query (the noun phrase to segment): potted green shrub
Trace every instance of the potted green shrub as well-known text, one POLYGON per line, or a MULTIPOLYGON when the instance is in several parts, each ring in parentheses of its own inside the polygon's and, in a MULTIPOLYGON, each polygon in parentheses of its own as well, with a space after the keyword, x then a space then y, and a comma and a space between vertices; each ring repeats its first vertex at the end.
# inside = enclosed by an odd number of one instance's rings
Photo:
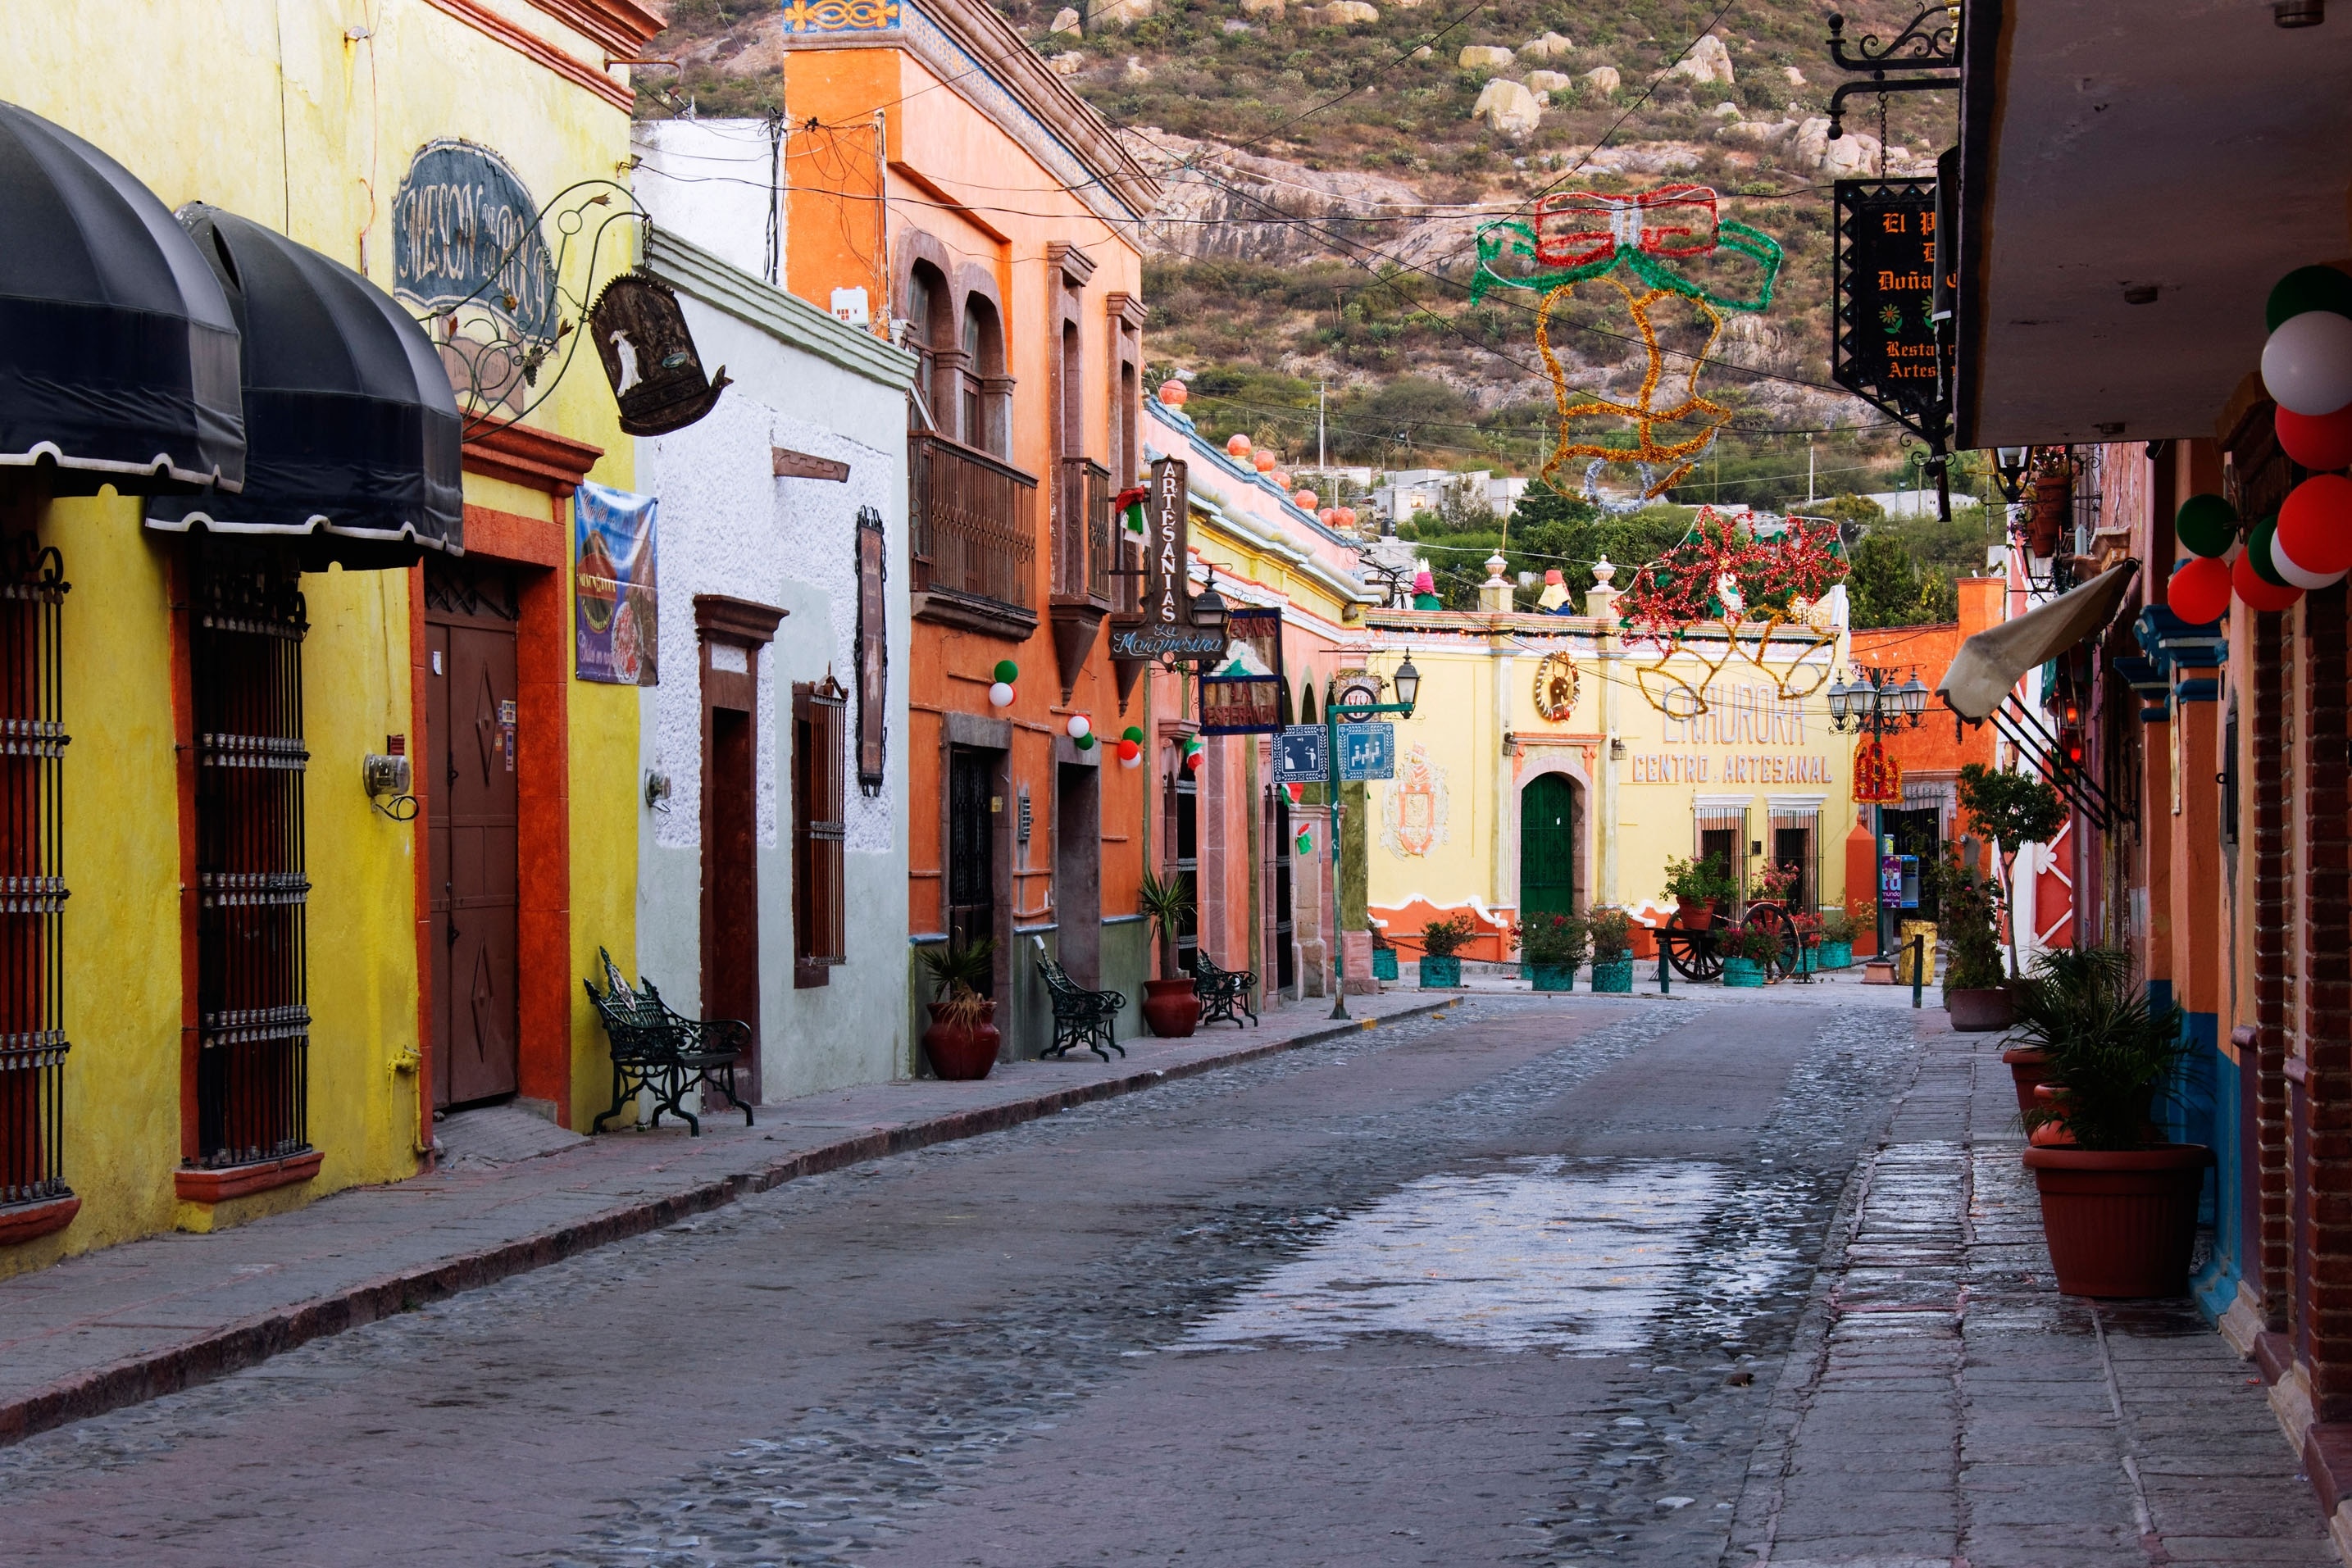
POLYGON ((1582 963, 1591 942, 1588 924, 1581 915, 1543 912, 1520 924, 1515 930, 1516 944, 1528 968, 1535 991, 1571 992, 1576 970, 1582 963))
POLYGON ((998 1057, 1002 1034, 992 1019, 995 1003, 978 990, 992 978, 996 942, 991 936, 964 942, 951 941, 916 948, 916 959, 930 982, 934 998, 927 1004, 931 1021, 920 1035, 922 1047, 935 1074, 943 1080, 971 1081, 985 1078, 998 1057))
POLYGON ((1160 977, 1144 981, 1145 997, 1140 1007, 1148 1025, 1158 1038, 1181 1038, 1192 1036, 1198 1022, 1200 1007, 1192 977, 1178 969, 1175 939, 1192 912, 1192 900, 1180 877, 1161 878, 1147 868, 1139 888, 1139 911, 1150 920, 1158 945, 1160 977))
POLYGON ((1664 895, 1678 904, 1678 922, 1683 929, 1695 932, 1709 929, 1719 906, 1727 907, 1737 896, 1738 890, 1726 871, 1723 856, 1712 856, 1706 859, 1668 859, 1664 895))
POLYGON ((1462 985, 1459 952, 1471 940, 1475 928, 1467 914, 1439 918, 1426 923, 1423 930, 1423 956, 1420 964, 1419 975, 1421 988, 1456 988, 1462 985))
POLYGON ((2179 1009, 2152 1006, 2126 951, 2092 948, 2056 967, 2041 965, 2022 1003, 2027 1029, 2047 1055, 2052 1079, 2022 1118, 2035 1137, 2022 1155, 2041 1195, 2045 1238, 2062 1292, 2084 1296, 2126 1298, 2177 1296, 2186 1292, 2203 1174, 2212 1156, 2204 1145, 2167 1144, 2149 1118, 2154 1101, 2174 1080, 2189 1050, 2179 1009))
MULTIPOLYGON (((2068 821, 2068 807, 2051 785, 2032 773, 1995 771, 1979 763, 1964 764, 1957 789, 1958 802, 1979 833, 1994 841, 1998 852, 2003 908, 2014 908, 2014 862, 2025 843, 2048 842, 2068 821)), ((2021 972, 2013 922, 2008 934, 2011 972, 2021 972)))
POLYGON ((1605 907, 1593 909, 1585 919, 1591 950, 1591 989, 1597 994, 1632 994, 1633 983, 1632 920, 1623 909, 1605 907))
POLYGON ((2016 1022, 2015 1000, 2003 967, 1999 930, 2000 895, 1998 888, 1981 883, 1955 852, 1934 868, 1939 907, 1939 934, 1949 946, 1943 983, 1945 1004, 1955 1030, 1979 1032, 2005 1030, 2016 1022))
POLYGON ((1728 927, 1719 941, 1718 949, 1724 956, 1723 984, 1727 988, 1761 988, 1772 977, 1781 952, 1781 936, 1759 925, 1728 927))
POLYGON ((1819 968, 1823 971, 1842 970, 1852 967, 1854 925, 1852 917, 1843 907, 1824 909, 1819 917, 1820 930, 1819 968))

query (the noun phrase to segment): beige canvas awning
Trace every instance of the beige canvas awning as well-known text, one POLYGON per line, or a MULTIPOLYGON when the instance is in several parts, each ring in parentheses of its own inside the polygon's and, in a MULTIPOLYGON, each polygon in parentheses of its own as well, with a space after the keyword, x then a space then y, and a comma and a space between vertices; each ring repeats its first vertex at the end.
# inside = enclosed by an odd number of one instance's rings
POLYGON ((1964 643, 1937 689, 1950 708, 1971 721, 1989 718, 2028 671, 2047 662, 2104 629, 2136 580, 2139 567, 2127 561, 2016 619, 1974 634, 1964 643))

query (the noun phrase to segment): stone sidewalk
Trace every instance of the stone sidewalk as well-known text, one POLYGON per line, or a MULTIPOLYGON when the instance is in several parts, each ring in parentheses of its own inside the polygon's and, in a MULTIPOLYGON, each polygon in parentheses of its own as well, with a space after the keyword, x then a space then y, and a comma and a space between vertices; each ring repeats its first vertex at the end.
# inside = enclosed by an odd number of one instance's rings
POLYGON ((2160 1564, 2336 1564, 2326 1522, 2269 1408, 2259 1379, 2188 1302, 2097 1302, 2058 1295, 2051 1273, 2000 1036, 1952 1035, 1933 1014, 1917 1074, 1896 1099, 1883 1145, 1852 1182, 1736 1514, 1729 1562, 1801 1568, 2101 1568, 2160 1564))
POLYGON ((91 1253, 0 1281, 0 1444, 222 1375, 295 1346, 680 1220, 801 1176, 992 1131, 1261 1056, 1349 1036, 1383 1019, 1438 1010, 1463 994, 1394 990, 1348 999, 1353 1022, 1330 1021, 1327 1003, 1309 998, 1266 1016, 1258 1029, 1217 1027, 1185 1040, 1126 1040, 1126 1058, 1005 1062, 978 1083, 921 1080, 859 1087, 757 1108, 758 1126, 746 1129, 738 1114, 705 1114, 700 1138, 674 1126, 572 1140, 551 1126, 536 1138, 508 1120, 450 1141, 458 1157, 431 1174, 394 1185, 348 1189, 299 1210, 210 1235, 168 1234, 91 1253))

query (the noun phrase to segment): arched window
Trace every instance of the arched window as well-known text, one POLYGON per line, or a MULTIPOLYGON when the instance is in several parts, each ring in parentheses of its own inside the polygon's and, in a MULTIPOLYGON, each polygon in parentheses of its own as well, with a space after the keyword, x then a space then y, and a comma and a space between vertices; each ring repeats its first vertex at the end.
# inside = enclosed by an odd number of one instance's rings
POLYGON ((995 308, 988 298, 975 292, 967 297, 961 344, 964 357, 961 373, 961 438, 965 444, 1005 459, 1010 457, 1009 382, 1005 378, 1003 337, 995 308))
MULTIPOLYGON (((927 404, 931 424, 946 434, 955 434, 955 410, 952 404, 942 406, 940 399, 938 355, 952 343, 952 304, 944 278, 929 263, 919 263, 909 271, 907 298, 907 318, 911 324, 907 347, 918 355, 920 363, 915 385, 927 404)), ((922 414, 910 409, 910 428, 923 428, 922 414)))

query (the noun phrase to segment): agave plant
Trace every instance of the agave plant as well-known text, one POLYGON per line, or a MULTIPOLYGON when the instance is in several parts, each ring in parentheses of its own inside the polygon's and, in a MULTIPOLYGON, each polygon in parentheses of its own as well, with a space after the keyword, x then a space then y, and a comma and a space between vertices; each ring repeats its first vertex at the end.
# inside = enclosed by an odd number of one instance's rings
POLYGON ((969 1030, 985 1021, 992 1003, 978 988, 992 977, 996 943, 993 936, 982 936, 962 942, 950 942, 916 948, 916 957, 930 982, 940 1021, 969 1030))
POLYGON ((2036 956, 2029 982, 2020 988, 2021 1043, 2047 1052, 2056 1104, 2037 1106, 2023 1116, 2029 1130, 2061 1123, 2078 1146, 2091 1151, 2142 1147, 2151 1103, 2175 1076, 2189 1051, 2178 1007, 2152 1007, 2128 952, 2116 948, 2051 949, 2036 956))
POLYGON ((1161 977, 1171 978, 1178 975, 1175 954, 1175 939, 1192 912, 1193 899, 1180 876, 1163 879, 1146 868, 1139 888, 1139 911, 1150 920, 1160 947, 1161 977))

